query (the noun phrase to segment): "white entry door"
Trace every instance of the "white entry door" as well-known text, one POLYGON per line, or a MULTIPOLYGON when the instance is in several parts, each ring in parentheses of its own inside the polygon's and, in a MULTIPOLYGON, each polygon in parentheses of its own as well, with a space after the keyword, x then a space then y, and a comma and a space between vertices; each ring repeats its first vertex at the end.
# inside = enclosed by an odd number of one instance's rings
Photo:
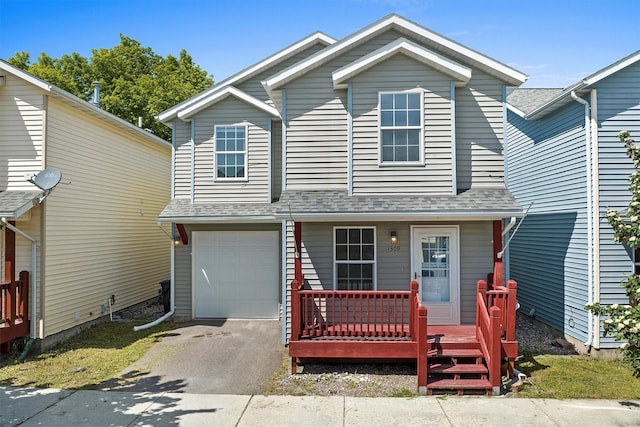
POLYGON ((420 284, 420 294, 422 302, 428 309, 428 323, 436 325, 460 325, 459 282, 459 260, 458 227, 441 227, 413 226, 412 231, 412 261, 413 277, 420 284))

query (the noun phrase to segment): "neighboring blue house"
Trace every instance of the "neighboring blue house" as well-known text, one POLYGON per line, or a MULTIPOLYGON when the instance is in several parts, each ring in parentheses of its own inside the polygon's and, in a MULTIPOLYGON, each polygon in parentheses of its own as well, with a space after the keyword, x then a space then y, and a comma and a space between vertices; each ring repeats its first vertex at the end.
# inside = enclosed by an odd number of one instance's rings
MULTIPOLYGON (((507 130, 505 149, 505 178, 509 189, 525 208, 532 204, 529 213, 510 243, 507 254, 510 271, 505 275, 517 281, 520 311, 563 332, 578 350, 611 349, 620 345, 609 337, 601 338, 599 320, 583 308, 588 301, 598 301, 607 304, 629 302, 619 282, 634 271, 634 252, 613 240, 613 231, 606 219, 607 207, 623 211, 630 201, 629 176, 633 171, 633 166, 616 134, 625 128, 640 141, 640 50, 564 89, 515 89, 508 95, 507 130)), ((640 265, 640 251, 636 251, 635 265, 640 265)))

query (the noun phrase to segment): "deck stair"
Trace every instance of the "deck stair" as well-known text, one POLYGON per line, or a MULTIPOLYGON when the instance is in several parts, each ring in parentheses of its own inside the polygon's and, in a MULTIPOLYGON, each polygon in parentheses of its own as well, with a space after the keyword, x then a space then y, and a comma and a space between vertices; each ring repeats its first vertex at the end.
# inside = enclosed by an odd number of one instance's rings
POLYGON ((463 326, 453 327, 442 327, 432 326, 429 331, 427 358, 427 394, 450 394, 454 393, 459 395, 470 394, 492 394, 492 387, 488 377, 489 372, 484 360, 480 345, 475 337, 473 326, 467 328, 463 326))

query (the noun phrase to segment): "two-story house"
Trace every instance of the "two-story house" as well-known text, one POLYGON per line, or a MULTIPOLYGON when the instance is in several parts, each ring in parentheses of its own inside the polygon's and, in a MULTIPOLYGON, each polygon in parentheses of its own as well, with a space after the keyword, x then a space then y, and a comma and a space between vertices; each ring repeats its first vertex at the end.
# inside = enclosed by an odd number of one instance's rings
POLYGON ((0 239, 1 275, 4 279, 0 284, 0 351, 10 351, 10 341, 26 335, 39 342, 42 348, 50 347, 97 320, 111 317, 114 312, 157 297, 159 284, 169 273, 170 239, 157 227, 157 216, 170 200, 171 145, 166 141, 0 59, 0 239), (26 178, 48 170, 57 171, 50 185, 60 182, 49 196, 26 178), (22 271, 29 273, 28 281, 18 280, 22 271))
POLYGON ((390 15, 338 41, 318 32, 215 85, 210 89, 160 114, 159 119, 173 130, 173 199, 159 216, 159 222, 171 223, 183 244, 172 249, 172 276, 175 316, 190 318, 283 318, 283 343, 287 340, 290 283, 294 276, 294 260, 299 254, 307 288, 331 290, 408 290, 410 280, 418 280, 420 298, 429 310, 429 324, 453 325, 472 324, 476 321, 476 281, 492 271, 494 260, 494 222, 522 215, 522 209, 505 186, 503 156, 507 87, 521 85, 527 77, 510 67, 396 15, 390 15))

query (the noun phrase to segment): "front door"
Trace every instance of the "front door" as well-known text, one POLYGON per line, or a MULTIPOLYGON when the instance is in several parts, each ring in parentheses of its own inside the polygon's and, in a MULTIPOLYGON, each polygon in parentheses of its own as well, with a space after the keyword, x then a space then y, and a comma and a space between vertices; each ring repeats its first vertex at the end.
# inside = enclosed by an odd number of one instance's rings
POLYGON ((412 260, 413 280, 418 280, 421 300, 428 310, 428 323, 436 325, 460 325, 459 286, 459 259, 458 228, 451 226, 438 227, 426 226, 412 226, 412 260))

